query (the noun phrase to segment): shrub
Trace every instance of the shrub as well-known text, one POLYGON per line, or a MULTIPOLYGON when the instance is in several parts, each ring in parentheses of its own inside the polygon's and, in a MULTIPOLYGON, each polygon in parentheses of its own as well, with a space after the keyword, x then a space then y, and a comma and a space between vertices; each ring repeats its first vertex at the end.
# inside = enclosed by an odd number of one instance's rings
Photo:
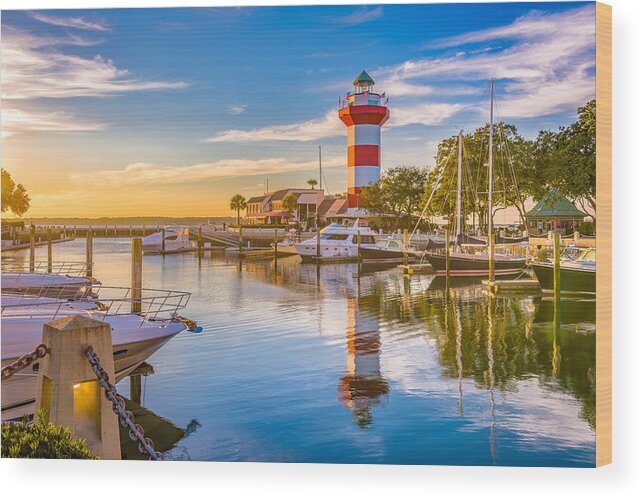
POLYGON ((97 459, 94 455, 90 452, 84 440, 74 438, 69 429, 63 426, 57 426, 45 421, 42 413, 38 413, 32 425, 26 415, 21 422, 15 423, 3 422, 1 432, 2 439, 1 446, 1 457, 6 458, 82 459, 97 459))

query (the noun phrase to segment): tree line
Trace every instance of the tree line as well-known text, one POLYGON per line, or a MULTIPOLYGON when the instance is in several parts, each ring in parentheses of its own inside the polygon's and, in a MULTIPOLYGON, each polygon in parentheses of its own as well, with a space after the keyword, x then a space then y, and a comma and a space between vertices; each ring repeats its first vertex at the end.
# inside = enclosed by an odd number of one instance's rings
MULTIPOLYGON (((493 212, 509 207, 515 207, 525 226, 526 202, 530 199, 538 200, 552 187, 575 203, 594 220, 596 205, 596 101, 592 100, 578 109, 576 122, 555 131, 540 131, 534 140, 524 139, 515 125, 503 122, 495 124, 493 134, 494 181, 493 212)), ((458 148, 458 134, 441 141, 438 145, 435 168, 431 170, 414 166, 400 166, 384 171, 379 180, 362 190, 360 197, 372 213, 389 216, 391 228, 411 227, 413 217, 420 214, 432 195, 427 212, 432 215, 453 217, 456 211, 458 148)), ((479 228, 484 229, 488 216, 489 123, 469 133, 463 134, 462 205, 463 218, 469 216, 479 228)))

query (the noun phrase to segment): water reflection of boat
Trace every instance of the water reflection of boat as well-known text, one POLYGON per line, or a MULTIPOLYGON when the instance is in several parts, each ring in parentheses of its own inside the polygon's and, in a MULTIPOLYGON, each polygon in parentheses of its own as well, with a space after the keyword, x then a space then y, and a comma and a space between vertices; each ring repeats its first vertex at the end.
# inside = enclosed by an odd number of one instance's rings
MULTIPOLYGON (((594 248, 584 248, 579 250, 577 249, 574 254, 567 253, 561 257, 560 266, 560 276, 561 292, 572 293, 590 293, 595 294, 596 290, 596 252, 594 248)), ((532 262, 531 266, 540 284, 541 288, 545 291, 553 291, 554 287, 554 263, 549 262, 532 262)))

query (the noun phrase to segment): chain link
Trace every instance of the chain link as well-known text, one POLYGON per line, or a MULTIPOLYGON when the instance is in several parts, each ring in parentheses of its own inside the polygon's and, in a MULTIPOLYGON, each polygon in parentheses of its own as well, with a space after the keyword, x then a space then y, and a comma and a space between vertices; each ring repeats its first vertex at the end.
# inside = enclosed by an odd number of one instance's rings
POLYGON ((155 450, 153 441, 149 437, 145 437, 144 431, 141 425, 137 423, 132 412, 126 409, 124 398, 118 394, 116 388, 109 380, 109 376, 104 370, 101 365, 99 356, 95 353, 91 344, 85 351, 92 370, 96 376, 101 387, 104 389, 106 398, 111 401, 113 411, 118 415, 121 426, 128 428, 129 438, 134 442, 138 441, 138 450, 143 454, 147 454, 151 460, 163 460, 164 457, 162 453, 155 450))
POLYGON ((41 344, 36 347, 34 351, 24 355, 11 364, 2 368, 1 375, 1 380, 4 381, 8 379, 18 372, 28 367, 35 362, 35 361, 44 357, 50 353, 50 349, 45 344, 41 344))

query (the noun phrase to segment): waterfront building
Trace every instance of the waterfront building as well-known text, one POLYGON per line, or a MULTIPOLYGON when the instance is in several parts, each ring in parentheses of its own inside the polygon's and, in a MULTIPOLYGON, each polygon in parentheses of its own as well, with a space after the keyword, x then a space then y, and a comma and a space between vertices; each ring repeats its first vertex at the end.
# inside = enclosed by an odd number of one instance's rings
POLYGON ((580 210, 568 199, 560 193, 557 189, 552 187, 546 195, 528 212, 525 215, 528 230, 531 235, 542 235, 546 234, 550 231, 558 232, 564 235, 572 234, 588 214, 580 210))
POLYGON ((308 189, 288 188, 250 198, 247 202, 245 220, 247 224, 256 225, 279 224, 286 224, 292 221, 313 226, 317 216, 318 208, 322 203, 325 197, 323 190, 317 189, 308 189), (283 199, 291 193, 297 200, 297 209, 293 212, 286 210, 283 206, 283 199))
POLYGON ((348 178, 348 210, 355 210, 360 207, 359 192, 368 185, 379 180, 381 155, 380 146, 380 134, 381 126, 389 119, 389 111, 386 105, 388 101, 385 95, 374 92, 374 81, 365 70, 354 81, 354 91, 346 95, 342 108, 338 112, 338 116, 348 129, 348 147, 347 156, 348 178))

